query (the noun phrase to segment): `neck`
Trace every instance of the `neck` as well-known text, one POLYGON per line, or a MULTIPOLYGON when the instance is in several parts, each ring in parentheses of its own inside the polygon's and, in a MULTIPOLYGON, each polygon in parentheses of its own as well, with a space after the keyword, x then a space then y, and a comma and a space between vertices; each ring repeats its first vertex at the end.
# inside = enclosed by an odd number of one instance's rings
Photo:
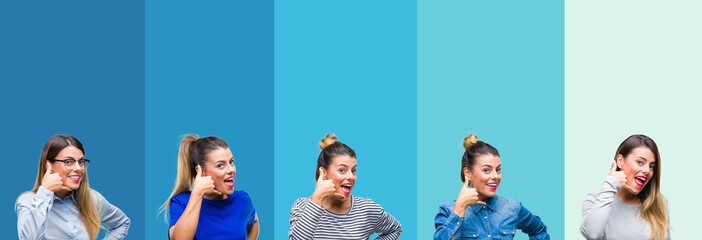
POLYGON ((627 204, 638 204, 641 202, 640 201, 637 194, 633 194, 627 190, 623 189, 619 189, 616 194, 617 197, 623 202, 627 204))
POLYGON ((322 203, 323 207, 330 211, 335 212, 346 212, 349 210, 352 196, 351 198, 350 194, 349 196, 344 198, 343 200, 336 197, 328 197, 324 199, 322 203))
POLYGON ((66 197, 71 194, 72 191, 61 190, 54 192, 55 196, 56 196, 62 200, 66 197))
POLYGON ((221 195, 213 193, 208 193, 210 194, 206 194, 203 196, 205 199, 212 200, 224 200, 228 198, 228 196, 227 194, 223 194, 221 195))
POLYGON ((478 194, 478 198, 479 200, 484 202, 487 203, 490 199, 491 198, 479 193, 478 194))

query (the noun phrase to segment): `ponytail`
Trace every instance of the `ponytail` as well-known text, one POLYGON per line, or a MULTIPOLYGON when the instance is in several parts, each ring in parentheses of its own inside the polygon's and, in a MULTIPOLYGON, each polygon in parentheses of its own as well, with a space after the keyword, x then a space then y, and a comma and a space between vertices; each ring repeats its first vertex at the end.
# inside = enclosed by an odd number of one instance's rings
POLYGON ((220 148, 228 149, 229 147, 225 141, 217 137, 213 136, 202 138, 194 134, 184 135, 179 148, 177 175, 174 188, 168 199, 161 206, 161 211, 164 211, 165 220, 168 222, 168 212, 167 210, 170 206, 170 202, 173 197, 181 193, 188 192, 191 188, 196 176, 196 172, 195 167, 199 165, 204 166, 207 161, 206 156, 210 151, 220 148))

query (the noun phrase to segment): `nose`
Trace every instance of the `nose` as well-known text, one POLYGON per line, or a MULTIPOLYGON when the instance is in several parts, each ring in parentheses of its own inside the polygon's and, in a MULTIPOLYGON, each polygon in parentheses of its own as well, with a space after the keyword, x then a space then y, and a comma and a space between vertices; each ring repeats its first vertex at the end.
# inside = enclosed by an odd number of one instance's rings
POLYGON ((642 170, 642 172, 644 175, 648 175, 651 169, 649 168, 651 167, 645 166, 642 170))
POLYGON ((236 168, 234 164, 228 165, 229 167, 227 168, 227 172, 231 172, 234 173, 236 172, 236 168))

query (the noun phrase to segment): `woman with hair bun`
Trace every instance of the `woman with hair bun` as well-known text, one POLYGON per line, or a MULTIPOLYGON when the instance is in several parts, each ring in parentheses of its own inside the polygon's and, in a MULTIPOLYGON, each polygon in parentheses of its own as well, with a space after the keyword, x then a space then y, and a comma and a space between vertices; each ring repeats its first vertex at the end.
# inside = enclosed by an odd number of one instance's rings
POLYGON ((316 185, 315 190, 311 197, 300 198, 293 204, 290 214, 290 222, 289 239, 367 239, 374 233, 381 233, 376 239, 388 240, 393 239, 398 239, 402 232, 401 224, 378 204, 367 198, 352 196, 350 194, 357 179, 356 172, 357 166, 355 152, 345 144, 338 141, 334 134, 329 134, 319 142, 321 152, 318 158, 315 173, 316 185))
POLYGON ((23 240, 38 239, 50 240, 55 239, 96 239, 101 228, 107 230, 103 239, 122 239, 126 237, 130 224, 130 219, 118 208, 109 203, 102 195, 89 186, 87 169, 90 162, 85 156, 85 151, 81 142, 73 136, 65 135, 54 135, 45 144, 39 160, 38 174, 33 190, 24 193, 17 199, 16 208, 18 219, 18 238, 23 240))
POLYGON ((167 207, 166 220, 170 216, 168 235, 170 239, 248 239, 246 240, 257 239, 259 230, 259 223, 250 197, 246 192, 239 190, 234 191, 234 179, 236 172, 233 156, 226 142, 220 138, 212 136, 200 138, 196 135, 186 135, 181 142, 178 158, 178 172, 175 187, 169 198, 162 207, 165 211, 167 207))
POLYGON ((471 134, 464 139, 463 146, 465 150, 462 158, 460 175, 463 185, 456 200, 442 204, 439 208, 439 212, 435 218, 436 231, 433 238, 442 240, 468 238, 475 239, 513 239, 517 228, 529 235, 529 239, 550 239, 544 224, 538 216, 534 215, 529 211, 517 200, 495 195, 502 178, 500 156, 496 148, 478 139, 475 134, 471 134))
POLYGON ((602 185, 600 193, 590 194, 585 198, 582 208, 582 219, 580 231, 583 236, 588 239, 615 239, 619 240, 638 239, 670 239, 669 212, 667 206, 667 201, 660 192, 661 160, 656 143, 650 138, 644 135, 632 135, 623 141, 617 149, 609 174, 602 185))

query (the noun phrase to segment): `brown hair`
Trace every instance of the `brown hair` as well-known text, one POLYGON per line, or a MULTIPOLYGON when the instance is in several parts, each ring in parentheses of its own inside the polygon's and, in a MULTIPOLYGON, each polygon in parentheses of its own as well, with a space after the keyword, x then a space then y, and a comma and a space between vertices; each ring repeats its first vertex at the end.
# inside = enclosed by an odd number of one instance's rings
POLYGON ((642 203, 639 209, 642 218, 648 222, 651 228, 651 234, 650 239, 667 239, 668 231, 670 227, 667 218, 667 211, 666 207, 667 201, 660 191, 661 162, 659 152, 656 143, 648 136, 639 134, 630 136, 621 143, 616 152, 614 159, 616 160, 618 155, 625 157, 630 154, 633 149, 640 147, 645 147, 653 152, 656 162, 654 166, 652 179, 641 191, 637 196, 642 203))
MULTIPOLYGON (((102 228, 99 216, 91 191, 96 191, 89 187, 87 168, 84 176, 77 190, 74 190, 73 193, 81 220, 85 226, 91 239, 96 239, 100 228, 102 228)), ((31 192, 36 194, 43 180, 43 178, 47 170, 46 166, 47 160, 56 158, 60 151, 69 146, 73 146, 79 149, 84 155, 85 153, 84 148, 81 142, 73 136, 65 135, 53 135, 44 146, 39 161, 37 177, 33 189, 22 194, 31 192)), ((62 226, 54 226, 58 227, 62 226)))
POLYGON ((330 133, 325 136, 325 138, 321 139, 318 146, 322 149, 318 157, 317 165, 315 171, 315 182, 319 177, 319 167, 324 167, 322 168, 327 169, 331 163, 333 158, 337 156, 341 156, 345 155, 356 159, 356 155, 353 149, 352 149, 345 144, 338 141, 336 135, 330 133))
POLYGON ((465 168, 472 170, 476 158, 481 155, 489 154, 498 157, 500 156, 498 150, 489 144, 482 141, 478 140, 477 135, 473 134, 469 134, 469 136, 464 138, 463 142, 463 146, 465 150, 462 159, 461 164, 461 168, 460 177, 462 182, 465 182, 465 176, 463 170, 465 168))

